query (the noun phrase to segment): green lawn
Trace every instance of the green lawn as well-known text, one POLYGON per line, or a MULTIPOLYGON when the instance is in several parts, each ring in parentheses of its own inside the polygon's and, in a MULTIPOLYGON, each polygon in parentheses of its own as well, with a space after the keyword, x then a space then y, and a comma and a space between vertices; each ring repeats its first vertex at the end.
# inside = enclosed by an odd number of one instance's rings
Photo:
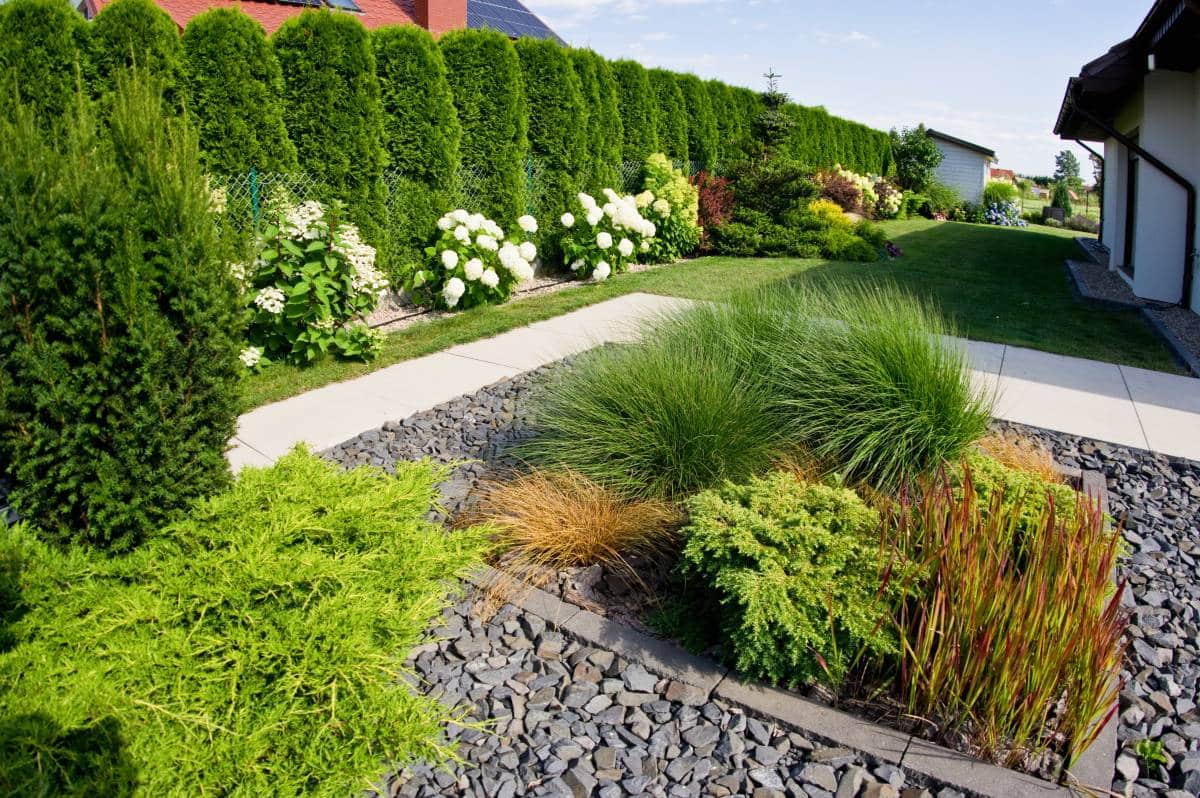
POLYGON ((747 287, 796 279, 839 280, 884 279, 935 301, 967 337, 1179 373, 1167 350, 1137 312, 1109 311, 1087 307, 1074 301, 1064 275, 1063 260, 1079 253, 1071 238, 1080 234, 1046 227, 1021 229, 916 220, 883 223, 893 239, 905 252, 901 259, 870 264, 791 259, 745 259, 710 257, 502 305, 478 308, 441 320, 414 326, 388 337, 381 358, 369 364, 326 361, 305 369, 278 365, 244 381, 243 408, 248 409, 460 343, 486 337, 630 292, 639 291, 699 299, 717 299, 747 287))
MULTIPOLYGON (((1097 222, 1100 218, 1100 201, 1098 195, 1089 194, 1086 200, 1082 195, 1080 200, 1073 204, 1073 213, 1079 215, 1085 215, 1097 222)), ((1043 207, 1049 204, 1048 199, 1035 198, 1026 196, 1021 199, 1022 210, 1026 212, 1032 211, 1040 214, 1043 207)))

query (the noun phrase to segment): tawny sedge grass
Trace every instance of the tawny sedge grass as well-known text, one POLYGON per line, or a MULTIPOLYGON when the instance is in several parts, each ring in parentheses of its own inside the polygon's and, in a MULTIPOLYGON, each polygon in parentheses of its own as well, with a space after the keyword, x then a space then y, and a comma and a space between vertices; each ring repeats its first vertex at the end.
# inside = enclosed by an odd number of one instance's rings
POLYGON ((1066 479, 1064 474, 1058 469, 1050 451, 1032 438, 1014 433, 992 432, 978 441, 976 447, 982 452, 1007 467, 1029 472, 1053 483, 1063 483, 1066 479))

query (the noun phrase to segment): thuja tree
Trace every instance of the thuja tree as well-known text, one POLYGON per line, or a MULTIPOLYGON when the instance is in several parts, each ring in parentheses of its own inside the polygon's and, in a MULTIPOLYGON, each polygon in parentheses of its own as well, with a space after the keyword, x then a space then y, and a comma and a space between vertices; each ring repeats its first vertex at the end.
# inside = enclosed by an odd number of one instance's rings
POLYGON ((0 6, 0 117, 12 118, 15 103, 28 105, 42 120, 56 120, 69 111, 75 99, 78 80, 84 79, 88 72, 87 43, 87 22, 64 0, 12 0, 0 6))
POLYGON ((674 74, 664 69, 651 69, 649 73, 649 79, 655 95, 656 109, 657 131, 659 150, 673 160, 687 162, 690 157, 688 143, 688 123, 684 98, 674 74))
MULTIPOLYGON (((386 211, 382 175, 384 164, 382 113, 374 60, 367 31, 358 20, 350 16, 322 11, 308 11, 286 21, 274 34, 271 41, 282 73, 282 105, 286 129, 297 150, 299 168, 317 181, 319 198, 345 201, 352 221, 357 224, 368 242, 387 252, 384 237, 386 211)), ((379 259, 386 264, 385 254, 379 259)))
POLYGON ((542 223, 535 239, 544 262, 557 263, 562 259, 559 244, 562 227, 552 222, 576 203, 575 197, 584 186, 581 176, 588 162, 587 108, 584 104, 580 81, 573 68, 566 50, 550 40, 525 37, 517 41, 516 48, 521 63, 524 91, 528 107, 528 142, 536 170, 532 204, 542 223))
POLYGON ((711 169, 716 163, 719 144, 717 125, 709 95, 704 83, 693 74, 681 74, 676 76, 676 81, 683 97, 688 135, 688 149, 690 157, 702 169, 711 169))
POLYGON ((615 79, 607 61, 592 50, 576 49, 569 51, 573 67, 580 80, 587 113, 588 151, 588 166, 583 176, 583 183, 591 193, 597 193, 606 187, 620 188, 622 161, 623 128, 615 79))
POLYGON ((514 45, 505 34, 485 29, 454 31, 443 36, 439 42, 446 64, 452 93, 462 131, 461 157, 464 168, 472 182, 468 193, 472 211, 482 213, 507 229, 526 210, 525 163, 528 153, 526 104, 522 87, 521 65, 514 45))
POLYGON ((52 538, 127 548, 197 499, 224 486, 230 477, 223 450, 235 430, 238 402, 239 311, 237 290, 212 218, 194 131, 165 112, 160 86, 136 72, 118 78, 106 126, 100 126, 82 98, 57 141, 44 136, 28 108, 0 122, 0 299, 7 311, 0 315, 0 461, 7 464, 14 506, 52 538))
POLYGON ((616 85, 623 132, 622 147, 622 158, 624 162, 635 162, 640 166, 649 156, 660 149, 657 133, 657 98, 650 84, 648 72, 640 63, 628 60, 612 62, 611 67, 616 85))
POLYGON ((90 30, 90 54, 95 76, 93 86, 95 95, 103 97, 112 93, 120 77, 129 67, 136 66, 147 71, 161 86, 170 108, 179 107, 184 70, 183 49, 177 27, 168 14, 152 0, 114 0, 95 17, 90 30))
POLYGON ((395 255, 389 276, 394 284, 401 284, 405 276, 423 257, 423 247, 434 236, 437 219, 450 209, 457 196, 461 133, 442 53, 429 32, 415 25, 384 27, 371 33, 383 110, 383 142, 393 176, 390 185, 388 225, 392 235, 395 255))
POLYGON ((717 140, 716 161, 732 160, 737 151, 736 143, 740 137, 738 111, 735 106, 731 87, 718 80, 709 80, 704 83, 716 126, 717 140))
POLYGON ((251 170, 282 172, 294 170, 297 166, 296 151, 287 134, 280 99, 282 81, 279 65, 259 22, 235 9, 217 8, 198 15, 190 21, 183 35, 184 63, 184 100, 199 134, 202 162, 210 174, 221 175, 241 174, 251 170))

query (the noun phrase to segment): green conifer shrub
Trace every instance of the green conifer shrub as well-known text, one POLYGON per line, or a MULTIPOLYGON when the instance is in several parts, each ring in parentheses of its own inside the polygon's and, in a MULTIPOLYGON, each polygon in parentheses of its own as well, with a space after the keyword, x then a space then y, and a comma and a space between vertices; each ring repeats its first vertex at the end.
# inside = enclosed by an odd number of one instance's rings
POLYGON ((236 427, 241 323, 236 288, 209 209, 210 199, 194 131, 167 112, 159 84, 138 70, 118 76, 107 127, 101 129, 85 99, 65 122, 61 144, 48 141, 27 109, 0 123, 0 299, 7 310, 0 318, 0 455, 14 483, 12 504, 51 538, 127 548, 197 499, 223 486, 230 476, 223 452, 236 427))
POLYGON ((574 49, 569 52, 573 67, 581 82, 587 115, 589 163, 582 182, 590 193, 597 193, 607 187, 619 189, 622 165, 623 125, 620 112, 616 81, 608 62, 592 50, 574 49))
POLYGON ((535 191, 531 203, 541 224, 534 239, 544 263, 557 263, 561 261, 559 242, 563 228, 554 222, 575 203, 575 197, 584 186, 582 175, 588 163, 588 109, 584 104, 581 85, 565 49, 550 40, 525 37, 517 41, 516 48, 521 64, 524 91, 528 109, 528 135, 530 154, 536 166, 535 191))
POLYGON ((57 120, 70 110, 75 101, 78 77, 86 80, 89 71, 87 25, 82 16, 63 0, 12 0, 0 6, 0 116, 11 119, 15 112, 14 102, 28 105, 43 120, 57 120))
POLYGON ((424 246, 434 237, 437 219, 451 208, 457 197, 462 131, 458 121, 443 56, 431 34, 416 25, 388 26, 371 32, 383 109, 383 144, 388 157, 388 169, 391 174, 388 224, 395 250, 390 278, 396 286, 424 259, 424 246))
POLYGON ((299 169, 317 182, 311 199, 328 200, 336 199, 346 203, 350 220, 359 227, 364 239, 379 250, 379 263, 386 270, 391 259, 385 231, 386 205, 382 174, 384 166, 382 111, 374 58, 366 28, 351 15, 312 9, 284 22, 270 39, 283 76, 282 108, 285 125, 297 152, 299 169))
POLYGON ((261 172, 288 172, 297 169, 296 150, 286 132, 280 100, 282 81, 279 65, 260 24, 249 16, 233 8, 215 8, 192 18, 183 34, 184 64, 184 98, 191 120, 199 132, 202 163, 211 175, 240 175, 254 168, 261 172))
POLYGON ((684 100, 688 137, 688 148, 690 156, 700 170, 709 170, 716 164, 719 146, 718 128, 709 94, 704 83, 694 74, 682 74, 675 77, 684 100))
POLYGON ((655 95, 656 109, 656 127, 659 146, 658 149, 674 161, 687 162, 690 158, 688 143, 688 128, 687 111, 682 93, 673 73, 663 69, 650 69, 649 79, 655 95))
POLYGON ((152 0, 113 0, 95 18, 91 25, 89 36, 92 66, 94 73, 93 89, 95 96, 104 97, 114 91, 120 74, 133 65, 144 69, 159 82, 170 107, 178 107, 184 72, 183 48, 176 23, 152 0))
POLYGON ((622 146, 622 160, 627 163, 634 162, 641 164, 652 154, 660 149, 657 132, 657 98, 650 84, 648 72, 642 65, 634 61, 623 60, 614 62, 610 65, 616 84, 623 133, 622 146))
POLYGON ((522 86, 521 65, 514 44, 501 32, 483 29, 450 31, 439 42, 448 72, 451 89, 462 132, 461 156, 464 172, 471 176, 470 192, 464 191, 464 204, 508 229, 526 210, 526 162, 529 148, 527 134, 527 108, 522 86))

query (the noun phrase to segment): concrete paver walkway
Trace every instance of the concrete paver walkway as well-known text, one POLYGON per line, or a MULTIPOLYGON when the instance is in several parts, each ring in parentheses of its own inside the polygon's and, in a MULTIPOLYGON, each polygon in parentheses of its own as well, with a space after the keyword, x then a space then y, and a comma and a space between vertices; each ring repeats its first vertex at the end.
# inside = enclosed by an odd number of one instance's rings
MULTIPOLYGON (((241 417, 228 457, 234 467, 269 464, 303 440, 314 450, 326 449, 358 434, 525 371, 603 343, 633 340, 640 321, 689 305, 689 300, 639 293, 632 293, 487 339, 460 345, 442 352, 393 365, 353 380, 334 384, 250 411, 241 417)), ((997 418, 1200 461, 1200 380, 1000 344, 961 340, 973 370, 973 380, 998 392, 997 418)))

